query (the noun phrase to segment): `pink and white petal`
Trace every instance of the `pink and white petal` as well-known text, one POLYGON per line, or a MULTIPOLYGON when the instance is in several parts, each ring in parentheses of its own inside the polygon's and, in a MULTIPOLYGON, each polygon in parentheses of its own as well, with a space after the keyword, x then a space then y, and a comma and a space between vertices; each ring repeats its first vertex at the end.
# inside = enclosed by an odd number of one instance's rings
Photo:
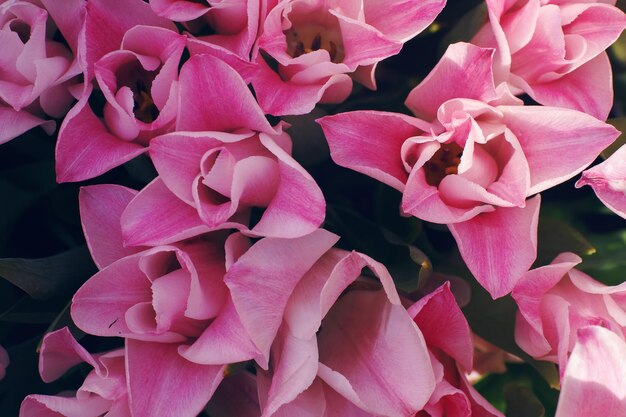
POLYGON ((149 281, 139 267, 140 253, 118 260, 90 278, 76 293, 73 298, 71 312, 74 323, 80 328, 88 333, 101 336, 118 336, 130 332, 125 320, 126 311, 134 305, 144 302, 151 302, 152 297, 149 281))
POLYGON ((0 105, 0 144, 7 142, 38 126, 42 126, 48 134, 52 134, 55 131, 56 123, 51 120, 47 121, 33 115, 25 110, 17 111, 11 107, 3 105, 0 105))
POLYGON ((120 48, 122 39, 126 31, 137 25, 157 26, 176 31, 175 25, 169 20, 158 16, 151 10, 150 5, 140 0, 94 0, 86 3, 86 14, 83 34, 79 38, 79 47, 84 54, 83 59, 86 66, 85 80, 89 81, 93 76, 93 65, 105 54, 120 48))
POLYGON ((599 326, 591 326, 578 330, 578 340, 570 356, 561 384, 561 391, 555 417, 584 416, 616 416, 626 415, 626 386, 623 382, 626 374, 626 364, 623 359, 626 354, 626 344, 623 339, 611 331, 599 326))
POLYGON ((339 13, 330 8, 328 12, 337 18, 342 37, 345 56, 342 63, 348 66, 350 72, 354 71, 359 66, 365 66, 374 64, 389 56, 396 55, 402 49, 402 42, 392 39, 373 27, 361 21, 347 17, 339 13))
POLYGON ((416 87, 411 91, 404 103, 418 118, 432 122, 437 116, 437 111, 444 102, 454 98, 467 98, 487 102, 497 98, 492 70, 492 66, 494 50, 479 47, 466 43, 457 43, 449 46, 444 55, 427 77, 416 87))
POLYGON ((301 339, 293 335, 289 330, 288 326, 283 325, 279 331, 272 347, 272 357, 273 365, 271 375, 271 383, 263 409, 262 417, 267 417, 271 416, 284 405, 293 401, 311 386, 317 374, 318 360, 317 338, 313 336, 308 339, 301 339))
POLYGON ((75 365, 83 362, 87 362, 100 372, 100 365, 89 352, 80 345, 72 335, 67 327, 63 328, 45 335, 41 346, 39 358, 39 372, 43 381, 47 383, 51 382, 59 378, 69 369, 75 365))
POLYGON ((403 143, 410 137, 418 135, 428 128, 427 124, 411 117, 394 113, 374 111, 355 111, 321 118, 317 120, 323 130, 329 145, 334 162, 338 164, 374 178, 400 191, 404 191, 404 185, 407 181, 408 177, 401 158, 401 151, 403 143))
POLYGON ((554 186, 571 178, 582 171, 586 167, 609 145, 619 136, 620 132, 613 127, 589 115, 577 111, 552 107, 536 106, 499 106, 504 116, 503 121, 511 132, 518 138, 528 162, 531 183, 528 192, 529 196, 554 186))
POLYGON ((448 224, 464 222, 469 220, 482 213, 489 213, 494 211, 494 207, 488 204, 483 204, 479 202, 457 207, 444 201, 440 193, 438 188, 427 183, 423 168, 414 168, 410 175, 405 189, 403 194, 401 206, 403 212, 407 213, 426 221, 443 224, 448 224))
POLYGON ((394 0, 383 3, 376 0, 365 0, 363 4, 365 19, 368 24, 375 27, 388 38, 401 42, 405 42, 414 37, 434 21, 445 5, 445 0, 429 0, 417 2, 412 0, 394 0))
POLYGON ((126 340, 126 360, 130 407, 133 417, 149 417, 158 416, 181 417, 194 417, 198 415, 212 396, 223 377, 224 365, 201 365, 190 362, 179 355, 177 344, 158 343, 126 340))
POLYGON ((110 184, 81 187, 79 195, 79 204, 83 231, 92 257, 98 268, 102 269, 117 260, 143 250, 141 247, 124 247, 123 242, 120 219, 124 210, 137 193, 137 191, 126 187, 110 184))
POLYGON ((472 357, 473 348, 471 332, 469 326, 450 289, 450 283, 447 282, 433 292, 427 295, 408 308, 408 312, 418 326, 429 346, 437 347, 457 361, 467 371, 472 370, 473 355, 472 357), (447 330, 441 333, 441 327, 447 330))
POLYGON ((293 239, 265 238, 255 244, 233 264, 226 274, 225 281, 230 290, 236 308, 247 331, 265 358, 269 357, 270 346, 282 322, 285 308, 294 287, 319 258, 337 242, 339 237, 320 228, 309 235, 293 239))
POLYGON ((541 302, 544 295, 552 288, 573 268, 582 261, 580 257, 572 253, 567 252, 559 255, 548 265, 544 266, 528 271, 518 282, 512 292, 512 296, 515 300, 524 319, 538 332, 543 333, 542 322, 541 302))
POLYGON ((112 405, 112 401, 96 396, 84 399, 80 399, 68 397, 41 395, 33 394, 26 397, 23 401, 20 407, 19 417, 57 417, 61 416, 66 417, 98 417, 107 413, 112 405))
POLYGON ((231 375, 227 375, 219 386, 205 409, 211 415, 223 417, 258 417, 261 412, 257 392, 256 381, 256 377, 252 374, 248 372, 238 372, 231 375))
POLYGON ((180 102, 186 104, 180 108, 177 123, 177 130, 206 131, 218 131, 229 132, 244 128, 256 131, 272 133, 273 130, 243 79, 234 69, 224 62, 209 55, 195 55, 190 58, 182 68, 179 76, 180 86, 180 102))
POLYGON ((109 131, 93 112, 89 106, 88 101, 88 92, 69 112, 60 129, 56 149, 56 169, 58 182, 74 182, 89 179, 97 176, 134 158, 148 150, 140 145, 122 140, 113 135, 109 131))
POLYGON ((306 235, 315 231, 322 223, 324 219, 326 206, 323 194, 316 182, 298 163, 267 135, 261 134, 260 139, 264 146, 272 152, 278 159, 278 182, 275 194, 260 220, 250 232, 260 236, 281 237, 293 238, 306 235))
POLYGON ((534 99, 543 105, 567 108, 581 111, 602 120, 606 120, 612 107, 613 101, 613 91, 612 72, 607 54, 603 52, 583 65, 553 81, 545 83, 535 83, 526 87, 526 92, 534 99))
POLYGON ((526 201, 526 206, 522 208, 511 208, 497 207, 495 211, 487 213, 482 213, 467 221, 448 225, 457 243, 462 257, 469 269, 477 280, 491 295, 495 299, 503 296, 509 293, 528 270, 536 258, 537 252, 537 230, 540 200, 540 195, 526 201))
MULTIPOLYGON (((195 363, 209 365, 217 365, 247 361, 253 359, 257 359, 262 362, 259 352, 247 332, 235 308, 233 302, 229 299, 223 309, 217 317, 191 346, 179 346, 179 354, 186 359, 195 363)), ((268 367, 266 362, 263 367, 268 367)))
POLYGON ((384 291, 364 291, 354 290, 345 294, 326 316, 318 336, 320 363, 318 374, 322 380, 361 408, 373 414, 398 417, 412 415, 423 408, 435 388, 434 376, 424 338, 403 307, 390 303, 384 291))
POLYGON ((582 177, 575 184, 578 189, 584 185, 590 185, 602 203, 618 215, 626 219, 626 162, 626 145, 621 147, 605 161, 583 172, 582 177))
POLYGON ((132 246, 147 245, 151 246, 175 242, 210 231, 199 217, 196 209, 178 198, 169 190, 161 179, 157 178, 140 191, 137 195, 128 205, 121 217, 123 239, 126 246, 132 246))

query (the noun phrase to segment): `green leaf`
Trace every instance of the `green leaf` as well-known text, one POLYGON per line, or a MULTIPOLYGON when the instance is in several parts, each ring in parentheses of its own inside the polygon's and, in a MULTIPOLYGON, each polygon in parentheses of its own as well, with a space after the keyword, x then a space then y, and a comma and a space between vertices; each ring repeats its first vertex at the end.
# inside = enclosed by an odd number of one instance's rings
POLYGON ((483 25, 488 24, 488 12, 486 4, 487 3, 481 2, 458 20, 455 25, 444 37, 439 45, 439 54, 443 55, 448 46, 457 42, 469 42, 483 25))
POLYGON ((86 247, 79 247, 50 257, 35 259, 11 258, 0 259, 0 276, 21 289, 35 299, 42 300, 48 299, 61 294, 70 292, 74 290, 91 275, 96 271, 86 247))
POLYGON ((545 408, 533 392, 532 387, 523 382, 516 381, 506 384, 504 387, 504 396, 506 403, 506 417, 545 417, 545 408))
POLYGON ((596 249, 581 233, 565 222, 554 218, 541 218, 539 222, 538 233, 538 255, 536 265, 544 265, 549 263, 559 254, 563 252, 573 252, 580 256, 591 255, 595 253, 596 249))
POLYGON ((618 150, 622 146, 626 145, 626 134, 623 133, 626 132, 626 117, 621 117, 608 120, 607 122, 612 125, 622 133, 614 142, 601 153, 602 158, 606 159, 618 150))

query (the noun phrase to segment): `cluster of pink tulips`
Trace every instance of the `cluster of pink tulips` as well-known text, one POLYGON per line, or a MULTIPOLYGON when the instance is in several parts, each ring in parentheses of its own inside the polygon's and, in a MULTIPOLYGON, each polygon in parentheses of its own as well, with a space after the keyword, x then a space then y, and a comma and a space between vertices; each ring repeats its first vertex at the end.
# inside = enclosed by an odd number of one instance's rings
MULTIPOLYGON (((22 400, 19 417, 194 417, 201 413, 214 417, 496 417, 504 414, 474 388, 475 377, 503 368, 504 352, 492 346, 489 354, 503 353, 489 364, 478 366, 473 333, 462 309, 470 297, 466 280, 437 273, 438 263, 419 292, 396 288, 397 277, 379 259, 338 244, 340 236, 326 229, 326 192, 293 151, 292 137, 301 128, 292 120, 317 119, 305 129, 320 127, 335 164, 377 180, 402 194, 398 215, 420 219, 450 234, 471 277, 494 299, 509 296, 517 306, 515 341, 529 360, 557 363, 560 392, 555 417, 625 417, 626 409, 626 283, 609 287, 576 268, 583 261, 575 253, 563 252, 549 264, 536 264, 541 193, 578 176, 577 188, 588 184, 613 215, 626 218, 626 145, 590 167, 621 133, 606 121, 613 107, 613 77, 607 50, 626 27, 626 15, 609 0, 485 0, 483 21, 465 42, 449 43, 434 67, 404 98, 405 113, 345 106, 355 89, 377 90, 377 66, 434 24, 447 2, 439 0, 0 0, 0 144, 15 139, 34 128, 56 136, 56 176, 58 183, 90 181, 79 191, 80 219, 89 251, 99 271, 81 285, 71 300, 71 320, 84 334, 123 341, 118 349, 89 352, 66 327, 45 334, 39 350, 39 372, 44 382, 55 381, 79 363, 89 371, 75 391, 49 395, 33 393, 22 400), (157 174, 142 190, 91 181, 138 157, 150 160, 157 174)), ((0 379, 11 359, 0 346, 0 379)))

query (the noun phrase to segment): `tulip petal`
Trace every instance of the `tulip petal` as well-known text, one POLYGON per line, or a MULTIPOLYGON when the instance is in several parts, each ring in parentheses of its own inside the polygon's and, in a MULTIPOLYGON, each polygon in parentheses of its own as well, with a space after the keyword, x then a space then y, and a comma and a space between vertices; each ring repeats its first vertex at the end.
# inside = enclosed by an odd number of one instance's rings
POLYGON ((179 355, 176 344, 146 342, 127 340, 126 351, 129 394, 129 400, 133 417, 152 417, 157 416, 180 417, 194 417, 199 414, 211 397, 223 377, 223 371, 226 365, 199 365, 188 361, 179 355))
POLYGON ((527 201, 524 208, 507 208, 499 207, 493 212, 479 214, 471 219, 463 222, 448 225, 457 243, 462 256, 466 264, 476 279, 491 295, 494 299, 508 294, 513 288, 517 282, 528 270, 536 258, 537 250, 537 229, 540 200, 540 195, 527 201))
POLYGON ((529 196, 554 186, 571 178, 582 171, 588 165, 609 145, 619 136, 620 132, 613 127, 589 115, 573 110, 539 106, 499 106, 504 116, 503 121, 514 135, 518 138, 528 162, 531 178, 530 188, 528 192, 529 196))
POLYGON ((72 335, 67 327, 63 328, 45 335, 41 347, 39 359, 39 372, 43 381, 47 383, 51 382, 59 378, 70 368, 85 361, 98 370, 100 367, 92 355, 79 344, 72 335))

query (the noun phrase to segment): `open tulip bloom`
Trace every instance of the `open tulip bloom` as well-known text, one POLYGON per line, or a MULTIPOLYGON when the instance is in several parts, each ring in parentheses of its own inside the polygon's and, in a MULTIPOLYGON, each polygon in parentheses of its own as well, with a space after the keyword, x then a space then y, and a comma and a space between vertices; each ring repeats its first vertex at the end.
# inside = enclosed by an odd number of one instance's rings
POLYGON ((626 74, 624 3, 611 0, 271 0, 0 0, 0 399, 0 416, 39 417, 574 417, 626 417, 626 147, 618 129, 626 125, 626 97, 613 84, 624 89, 626 74))

